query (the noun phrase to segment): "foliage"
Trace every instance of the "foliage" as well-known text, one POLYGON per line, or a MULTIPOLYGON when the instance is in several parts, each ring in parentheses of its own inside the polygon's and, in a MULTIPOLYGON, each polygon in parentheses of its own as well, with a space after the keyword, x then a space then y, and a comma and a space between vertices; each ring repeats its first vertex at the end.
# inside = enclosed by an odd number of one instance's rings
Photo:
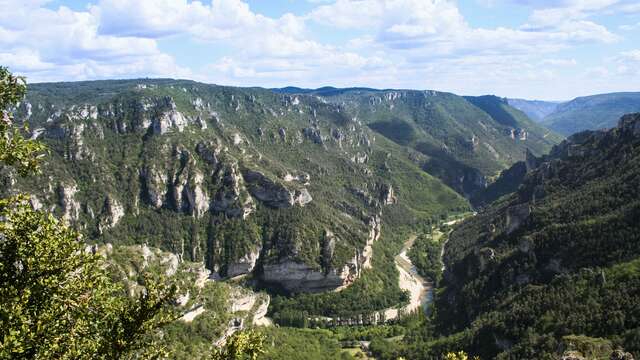
POLYGON ((443 265, 440 256, 441 254, 443 238, 434 239, 433 232, 430 235, 422 234, 418 236, 413 246, 409 251, 408 255, 420 275, 429 279, 437 286, 441 278, 443 265))
MULTIPOLYGON (((444 355, 443 359, 446 360, 466 360, 470 359, 466 352, 462 351, 457 351, 459 352, 450 352, 444 355)), ((476 356, 471 359, 475 360, 479 360, 479 357, 476 356)))
MULTIPOLYGON (((428 173, 438 178, 461 194, 470 195, 482 188, 482 176, 493 176, 517 160, 522 160, 526 148, 539 155, 547 152, 552 146, 560 141, 560 137, 529 120, 526 115, 511 107, 502 99, 492 96, 474 98, 433 91, 354 89, 319 90, 309 91, 335 104, 343 105, 346 110, 355 115, 375 131, 398 144, 410 147, 417 153, 412 156, 428 173), (511 129, 519 129, 527 132, 528 140, 511 139, 511 129)), ((296 91, 285 88, 285 92, 296 91)))
MULTIPOLYGON (((261 248, 261 261, 274 262, 289 258, 326 271, 331 266, 339 269, 352 259, 355 250, 363 247, 369 232, 366 226, 367 218, 380 213, 379 191, 382 184, 392 185, 398 204, 385 206, 382 212, 383 228, 391 230, 409 227, 454 211, 469 210, 466 200, 423 170, 406 148, 374 133, 353 120, 339 106, 321 101, 313 96, 301 97, 295 107, 287 98, 268 90, 221 87, 180 80, 143 80, 94 81, 78 83, 35 84, 31 86, 26 99, 15 111, 16 119, 27 119, 51 152, 51 156, 43 166, 47 175, 0 188, 0 192, 20 190, 33 193, 45 208, 53 208, 58 216, 65 215, 60 188, 77 185, 72 201, 82 205, 71 223, 91 242, 125 245, 143 244, 184 255, 184 260, 201 261, 224 277, 229 266, 248 253, 261 248), (305 186, 313 198, 311 203, 286 209, 275 209, 254 198, 255 210, 245 219, 236 219, 211 209, 195 217, 189 201, 176 201, 187 191, 196 191, 195 177, 203 176, 198 186, 210 204, 230 189, 224 186, 225 173, 231 164, 237 165, 237 175, 247 170, 258 171, 289 190, 305 186), (163 134, 154 133, 152 124, 163 111, 171 111, 173 107, 188 119, 182 132, 173 127, 163 134), (105 197, 117 200, 125 214, 114 228, 100 230, 98 225, 105 216, 105 197), (331 259, 324 259, 320 245, 325 230, 331 230, 338 238, 331 259), (308 127, 312 116, 325 143, 319 144, 304 137, 303 130, 308 127), (197 150, 200 143, 219 153, 215 164, 208 163, 197 150), (309 185, 281 180, 287 175, 309 174, 309 185), (148 186, 154 185, 162 204, 159 209, 151 204, 148 186), (356 163, 353 159, 364 154, 367 163, 356 163), (233 144, 235 134, 245 140, 240 144, 233 144), (280 128, 288 134, 283 139, 279 134, 280 128), (158 184, 150 174, 158 174, 158 184), (359 189, 368 195, 357 195, 359 189)), ((397 303, 402 295, 399 289, 391 289, 382 303, 397 303)), ((381 271, 370 283, 378 289, 389 275, 381 271)), ((250 195, 240 190, 239 201, 245 201, 250 195)))
POLYGON ((386 231, 383 227, 383 235, 374 245, 372 268, 364 271, 360 278, 347 288, 339 292, 335 292, 300 294, 293 296, 274 296, 270 309, 275 322, 288 326, 306 327, 311 324, 306 319, 311 316, 346 317, 355 317, 359 315, 368 315, 383 309, 403 304, 408 301, 408 296, 398 286, 398 273, 393 258, 400 250, 401 245, 408 233, 404 231, 393 233, 386 231))
POLYGON ((638 337, 640 326, 640 307, 636 299, 640 293, 640 229, 637 220, 640 216, 640 139, 634 129, 640 122, 640 114, 628 115, 617 127, 606 132, 588 132, 574 136, 543 158, 537 159, 538 166, 524 176, 516 192, 505 196, 454 229, 447 243, 444 261, 448 272, 436 294, 434 316, 424 328, 408 331, 402 354, 410 358, 428 359, 442 352, 460 349, 488 358, 557 358, 563 343, 569 340, 582 346, 577 350, 623 348, 638 357, 638 337))
POLYGON ((262 358, 266 360, 284 360, 295 359, 316 360, 353 359, 353 357, 343 350, 338 340, 330 331, 326 330, 299 329, 283 327, 271 327, 260 330, 266 335, 265 345, 266 343, 265 353, 262 358))
POLYGON ((257 360, 259 356, 265 353, 264 345, 265 337, 264 335, 254 331, 242 331, 236 333, 229 338, 223 348, 214 348, 212 356, 212 360, 257 360))
POLYGON ((36 141, 25 139, 21 134, 28 131, 28 127, 25 123, 24 129, 20 129, 13 126, 13 121, 9 112, 10 108, 23 98, 26 91, 26 86, 23 78, 14 76, 4 67, 0 67, 0 146, 0 163, 14 167, 20 175, 24 176, 37 170, 38 166, 38 155, 42 153, 45 149, 44 145, 36 141))
MULTIPOLYGON (((121 285, 112 282, 105 269, 101 257, 85 251, 77 233, 46 213, 34 210, 28 203, 29 195, 17 195, 0 200, 0 358, 65 359, 155 358, 163 354, 163 349, 151 345, 150 334, 173 318, 168 306, 176 289, 163 284, 162 280, 147 278, 145 284, 147 290, 136 299, 128 298, 121 285)), ((19 131, 14 129, 5 112, 19 100, 24 92, 23 80, 14 77, 4 68, 0 68, 0 102, 3 112, 1 154, 2 165, 15 167, 22 176, 38 170, 37 154, 43 150, 42 145, 22 138, 19 131)))

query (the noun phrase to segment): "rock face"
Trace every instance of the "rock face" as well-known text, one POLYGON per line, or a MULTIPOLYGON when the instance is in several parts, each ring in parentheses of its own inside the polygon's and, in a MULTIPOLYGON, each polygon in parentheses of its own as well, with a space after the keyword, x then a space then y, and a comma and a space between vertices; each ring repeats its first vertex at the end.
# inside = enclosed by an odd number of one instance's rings
POLYGON ((529 216, 531 212, 530 206, 527 204, 521 204, 521 205, 509 207, 507 210, 506 219, 506 233, 510 234, 519 228, 529 216))
MULTIPOLYGON (((94 83, 88 87, 56 89, 43 85, 32 88, 25 104, 15 111, 15 118, 34 125, 31 136, 48 143, 56 154, 50 159, 57 178, 44 179, 40 190, 33 190, 32 206, 51 209, 96 242, 107 241, 118 232, 126 233, 143 229, 154 235, 147 238, 149 245, 177 253, 180 261, 204 262, 218 276, 234 276, 261 271, 265 265, 268 279, 296 291, 342 288, 355 280, 371 263, 373 244, 380 235, 380 212, 383 206, 397 203, 400 182, 392 184, 374 169, 399 170, 399 176, 419 169, 398 160, 405 154, 392 143, 380 144, 367 124, 343 105, 331 103, 312 95, 283 96, 264 90, 227 88, 167 79, 94 83), (293 275, 280 276, 279 268, 296 268, 293 275), (349 184, 326 180, 331 176, 350 179, 349 184), (83 91, 83 102, 74 104, 78 91, 83 91), (354 200, 354 186, 364 189, 354 200), (346 197, 334 199, 326 194, 346 197)), ((462 203, 453 193, 451 200, 462 203)), ((408 202, 402 206, 416 206, 408 202)))
POLYGON ((216 194, 212 203, 212 209, 217 212, 225 213, 228 217, 240 217, 244 219, 252 213, 255 209, 255 205, 252 198, 249 195, 246 189, 243 177, 240 174, 236 164, 232 163, 226 166, 218 172, 218 181, 220 185, 218 192, 216 194))
POLYGON ((100 218, 98 225, 98 230, 100 234, 107 230, 116 226, 121 219, 125 214, 123 206, 115 199, 111 196, 107 196, 105 200, 103 209, 100 218))
POLYGON ((162 104, 169 107, 169 109, 162 112, 153 121, 153 132, 160 135, 164 134, 170 130, 170 129, 175 128, 181 133, 188 122, 188 121, 183 114, 176 110, 176 105, 172 98, 165 98, 165 104, 162 104))
POLYGON ((373 253, 372 245, 381 236, 381 221, 379 216, 371 216, 368 221, 369 232, 365 247, 360 251, 341 268, 337 269, 330 265, 336 242, 340 241, 332 231, 325 230, 322 254, 325 270, 311 267, 303 263, 290 259, 285 259, 278 262, 263 265, 262 280, 271 283, 276 283, 290 293, 307 292, 321 292, 331 290, 342 290, 358 278, 363 270, 371 267, 371 260, 373 253))
POLYGON ((394 193, 394 190, 392 186, 387 184, 383 184, 381 187, 380 194, 380 199, 383 205, 388 205, 394 204, 398 201, 394 193))
POLYGON ((284 186, 273 181, 260 172, 248 170, 244 172, 244 180, 248 183, 249 193, 269 207, 278 208, 284 208, 291 207, 295 205, 304 206, 313 200, 308 190, 304 188, 299 190, 289 190, 284 186))
POLYGON ((58 202, 62 209, 63 213, 63 219, 67 221, 74 221, 78 219, 80 211, 80 204, 76 201, 75 196, 78 191, 76 184, 66 185, 61 184, 58 188, 58 202))
POLYGON ((344 285, 349 278, 350 272, 350 268, 347 264, 341 271, 331 270, 327 273, 323 273, 321 270, 315 269, 306 264, 290 260, 284 260, 284 261, 272 264, 265 264, 263 268, 262 280, 267 282, 280 284, 286 290, 293 293, 304 292, 319 292, 336 289, 344 285))
POLYGON ((229 264, 226 271, 228 277, 234 277, 239 275, 246 274, 252 272, 260 255, 261 247, 260 247, 246 254, 239 259, 229 264))

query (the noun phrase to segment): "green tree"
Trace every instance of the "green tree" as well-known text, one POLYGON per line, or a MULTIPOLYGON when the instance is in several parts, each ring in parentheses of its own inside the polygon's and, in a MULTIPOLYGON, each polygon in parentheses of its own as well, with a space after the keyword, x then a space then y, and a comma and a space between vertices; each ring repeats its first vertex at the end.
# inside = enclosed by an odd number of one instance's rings
MULTIPOLYGON (((20 194, 0 200, 0 358, 25 359, 93 359, 156 358, 163 355, 162 349, 152 345, 154 331, 164 324, 174 319, 170 305, 175 293, 175 287, 165 285, 162 279, 145 278, 145 292, 136 298, 128 297, 123 286, 109 278, 102 257, 86 251, 79 235, 48 213, 35 210, 28 204, 28 194, 20 194)), ((24 79, 13 76, 5 67, 0 67, 0 107, 2 114, 0 125, 0 166, 14 169, 20 177, 39 171, 39 159, 46 149, 42 144, 25 138, 26 125, 21 128, 14 125, 10 112, 27 91, 24 79)))
POLYGON ((241 331, 243 332, 238 332, 229 338, 225 346, 220 348, 214 348, 212 355, 212 360, 254 360, 258 359, 258 356, 265 353, 264 344, 265 336, 253 331, 241 331))

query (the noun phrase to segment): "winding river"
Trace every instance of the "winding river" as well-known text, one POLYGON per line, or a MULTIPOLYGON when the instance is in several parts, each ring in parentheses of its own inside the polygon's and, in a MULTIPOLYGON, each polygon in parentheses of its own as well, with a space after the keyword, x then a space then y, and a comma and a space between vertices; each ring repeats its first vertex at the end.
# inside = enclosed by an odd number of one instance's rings
POLYGON ((417 270, 411 261, 407 254, 413 245, 417 237, 416 235, 411 235, 405 242, 400 253, 395 258, 395 263, 399 273, 399 284, 400 288, 409 292, 410 296, 409 303, 400 309, 394 308, 389 308, 384 311, 385 319, 390 320, 395 319, 402 315, 412 312, 421 307, 426 311, 433 298, 433 286, 431 282, 418 274, 417 270))

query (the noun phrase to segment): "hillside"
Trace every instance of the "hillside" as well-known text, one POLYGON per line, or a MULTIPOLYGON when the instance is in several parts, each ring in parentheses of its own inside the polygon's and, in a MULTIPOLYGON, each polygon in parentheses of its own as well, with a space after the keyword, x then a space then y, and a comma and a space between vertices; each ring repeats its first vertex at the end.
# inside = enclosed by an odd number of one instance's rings
POLYGON ((640 111, 640 93, 636 92, 628 92, 624 93, 615 93, 603 94, 577 98, 573 100, 558 105, 554 112, 545 117, 541 124, 559 133, 567 136, 583 130, 594 130, 614 127, 618 119, 624 114, 640 111))
POLYGON ((557 102, 534 100, 518 99, 514 98, 510 98, 507 100, 509 105, 523 112, 532 120, 538 122, 542 122, 546 117, 554 112, 561 103, 562 102, 557 102))
MULTIPOLYGON (((551 146, 559 142, 561 138, 531 121, 521 112, 509 106, 506 101, 495 96, 477 97, 462 97, 455 94, 433 91, 397 90, 378 90, 363 88, 322 88, 314 90, 301 90, 306 94, 312 94, 323 100, 343 107, 354 120, 365 124, 376 132, 398 144, 417 150, 416 159, 425 171, 437 177, 461 194, 470 197, 476 192, 482 190, 494 176, 517 161, 524 159, 525 150, 541 155, 549 151, 551 146)), ((297 89, 288 88, 279 90, 290 93, 297 89)))
MULTIPOLYGON (((174 80, 131 80, 41 84, 31 85, 27 97, 16 110, 17 119, 29 121, 33 137, 45 142, 51 151, 42 172, 48 175, 2 189, 27 190, 34 194, 34 206, 51 210, 82 231, 88 241, 128 245, 145 243, 176 254, 183 260, 204 261, 217 277, 232 277, 250 273, 263 282, 291 292, 317 292, 341 288, 354 282, 371 264, 374 242, 380 238, 381 232, 436 218, 469 207, 464 199, 422 170, 411 158, 413 152, 381 137, 345 114, 340 106, 322 102, 313 96, 288 96, 261 89, 232 88, 174 80)), ((4 184, 13 184, 13 174, 4 174, 4 184)))
POLYGON ((441 288, 436 299, 436 315, 430 323, 407 337, 405 352, 407 358, 426 359, 445 350, 463 349, 482 358, 523 359, 558 358, 573 351, 589 358, 607 358, 616 349, 622 348, 640 356, 640 306, 636 298, 640 295, 640 192, 640 114, 625 115, 614 129, 607 131, 586 131, 572 136, 552 150, 548 156, 528 159, 518 190, 491 205, 476 216, 465 221, 453 230, 445 247, 444 258, 445 270, 441 288))

